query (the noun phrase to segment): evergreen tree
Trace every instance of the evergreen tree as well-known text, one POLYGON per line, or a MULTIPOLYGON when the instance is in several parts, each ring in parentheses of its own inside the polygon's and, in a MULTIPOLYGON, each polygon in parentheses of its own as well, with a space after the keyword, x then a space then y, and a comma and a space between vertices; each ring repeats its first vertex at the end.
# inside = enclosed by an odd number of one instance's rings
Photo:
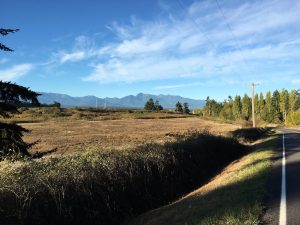
POLYGON ((177 102, 175 106, 175 111, 178 112, 183 113, 183 108, 181 103, 179 102, 177 102))
POLYGON ((289 98, 289 111, 293 112, 296 111, 297 101, 297 94, 296 89, 295 91, 294 89, 290 91, 289 98))
MULTIPOLYGON (((8 29, 0 28, 0 35, 4 36, 10 34, 10 33, 14 33, 20 30, 18 29, 8 29)), ((12 49, 1 43, 0 44, 0 50, 5 51, 13 51, 12 49)))
POLYGON ((158 111, 163 110, 163 107, 160 105, 158 100, 156 100, 154 104, 155 110, 158 111))
POLYGON ((251 100, 247 94, 245 93, 242 99, 242 116, 245 120, 249 120, 249 119, 251 115, 251 100))
POLYGON ((242 115, 242 107, 241 98, 238 94, 237 96, 235 96, 233 103, 233 108, 232 106, 233 114, 234 118, 236 119, 240 119, 242 115))
POLYGON ((261 115, 265 110, 265 102, 263 93, 261 92, 259 96, 258 105, 259 111, 261 115))
POLYGON ((271 100, 271 115, 270 115, 272 119, 272 122, 282 121, 282 117, 283 119, 280 109, 280 94, 278 90, 275 90, 273 93, 271 100))
POLYGON ((205 109, 206 109, 208 116, 211 116, 212 114, 211 101, 209 97, 210 96, 207 96, 206 101, 205 109))
POLYGON ((289 95, 287 90, 283 89, 282 90, 280 93, 280 111, 282 114, 286 112, 286 114, 289 110, 289 95))
MULTIPOLYGON (((19 105, 21 105, 25 103, 29 103, 37 105, 39 104, 37 97, 39 94, 19 85, 8 82, 4 82, 0 81, 0 116, 5 118, 9 118, 12 113, 17 113, 18 111, 17 109, 19 105)), ((22 137, 24 132, 28 132, 28 130, 14 123, 4 123, 0 122, 0 154, 1 156, 13 153, 19 153, 29 155, 28 150, 33 144, 29 144, 23 141, 22 137)))
POLYGON ((183 106, 183 112, 187 114, 191 113, 190 112, 189 105, 188 103, 184 103, 183 106))
POLYGON ((255 105, 255 114, 259 114, 260 113, 259 102, 259 98, 258 94, 255 94, 255 99, 254 97, 255 101, 254 103, 255 105))
POLYGON ((266 94, 265 105, 266 112, 269 114, 270 112, 271 114, 272 104, 272 100, 271 93, 269 90, 266 94))
MULTIPOLYGON (((29 103, 37 105, 39 104, 37 97, 39 94, 30 90, 28 88, 7 82, 0 81, 0 117, 6 118, 10 117, 11 113, 18 113, 17 107, 25 103, 29 103)), ((28 132, 28 130, 14 123, 6 123, 0 122, 0 153, 1 157, 8 154, 19 153, 29 155, 28 149, 35 143, 29 144, 24 142, 22 138, 24 132, 28 132)), ((6 29, 0 28, 0 35, 4 36, 18 31, 18 29, 6 29)), ((0 44, 0 50, 5 51, 13 51, 13 50, 1 43, 0 44)))
POLYGON ((147 110, 152 110, 150 111, 155 110, 156 110, 154 101, 151 97, 145 104, 144 109, 147 110))
POLYGON ((228 101, 225 100, 222 105, 221 109, 220 114, 221 117, 227 120, 232 120, 234 119, 233 112, 233 102, 231 97, 230 95, 228 101))

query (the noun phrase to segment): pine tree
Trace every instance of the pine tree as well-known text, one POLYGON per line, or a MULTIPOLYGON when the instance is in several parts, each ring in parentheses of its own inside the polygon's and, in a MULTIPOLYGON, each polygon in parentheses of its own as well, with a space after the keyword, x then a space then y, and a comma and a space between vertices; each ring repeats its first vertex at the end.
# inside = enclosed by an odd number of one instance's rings
POLYGON ((156 111, 164 110, 162 109, 164 108, 160 105, 158 100, 156 100, 154 104, 154 107, 156 111))
POLYGON ((260 113, 259 102, 259 98, 258 94, 255 94, 255 99, 254 97, 255 101, 254 104, 255 102, 255 114, 259 114, 260 113))
POLYGON ((261 92, 259 96, 258 105, 259 111, 261 115, 265 109, 265 102, 263 93, 261 92))
POLYGON ((240 119, 242 114, 242 107, 241 98, 238 94, 237 96, 235 96, 233 103, 233 114, 235 119, 240 119))
POLYGON ((272 98, 271 93, 269 90, 266 94, 265 104, 267 112, 270 113, 272 108, 272 98))
POLYGON ((282 90, 280 93, 280 113, 282 113, 282 114, 286 112, 286 114, 289 110, 289 95, 287 90, 283 89, 282 90))
MULTIPOLYGON (((14 33, 20 30, 18 29, 8 29, 0 28, 0 35, 4 36, 10 34, 10 33, 14 33)), ((13 51, 12 49, 1 43, 0 44, 0 50, 5 51, 13 51)))
MULTIPOLYGON (((11 115, 11 113, 16 113, 18 112, 17 108, 24 103, 29 103, 37 105, 39 104, 37 97, 39 94, 19 85, 8 82, 4 82, 0 81, 0 116, 8 119, 11 115)), ((22 137, 24 132, 28 132, 28 130, 14 123, 8 124, 10 123, 0 123, 0 156, 6 155, 12 153, 19 153, 29 155, 28 150, 33 144, 29 144, 23 141, 22 137)))
POLYGON ((190 113, 189 104, 185 102, 183 105, 183 112, 187 114, 189 114, 190 113))
POLYGON ((156 110, 154 101, 151 97, 145 104, 144 109, 147 110, 152 110, 150 111, 155 110, 156 110))
POLYGON ((181 113, 183 113, 183 108, 181 103, 179 102, 177 102, 175 106, 175 111, 181 113))
POLYGON ((245 93, 242 99, 242 115, 245 120, 249 120, 249 119, 251 115, 251 100, 247 94, 245 93))
POLYGON ((297 94, 296 89, 295 91, 294 89, 290 91, 289 98, 289 111, 293 112, 296 111, 296 107, 297 103, 296 100, 297 102, 297 94))
POLYGON ((283 118, 280 110, 280 94, 278 90, 275 90, 273 93, 271 100, 271 114, 272 122, 282 121, 283 118))
MULTIPOLYGON (((31 103, 37 105, 39 104, 37 97, 39 94, 30 90, 28 88, 7 82, 0 81, 0 117, 9 118, 12 113, 16 113, 19 111, 17 109, 19 105, 31 103)), ((22 138, 24 132, 28 132, 28 130, 14 123, 6 123, 0 122, 0 156, 2 157, 9 154, 20 153, 25 155, 29 155, 28 149, 35 143, 30 144, 26 143, 22 138)), ((4 36, 10 33, 14 33, 18 31, 18 29, 6 29, 0 28, 0 35, 4 36)), ((13 51, 13 50, 1 43, 0 44, 0 50, 5 51, 13 51)))

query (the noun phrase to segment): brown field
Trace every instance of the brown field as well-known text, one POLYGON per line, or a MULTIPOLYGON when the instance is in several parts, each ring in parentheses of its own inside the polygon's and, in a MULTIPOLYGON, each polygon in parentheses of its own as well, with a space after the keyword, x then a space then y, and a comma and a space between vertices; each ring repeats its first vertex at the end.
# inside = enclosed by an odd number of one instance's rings
POLYGON ((190 117, 186 118, 154 119, 132 119, 110 120, 97 121, 75 120, 52 120, 35 123, 24 123, 20 124, 32 132, 24 135, 27 142, 41 141, 31 149, 32 154, 37 151, 44 152, 57 148, 56 154, 66 154, 80 152, 90 149, 102 149, 106 148, 121 149, 131 148, 141 144, 150 142, 163 143, 174 139, 174 134, 185 132, 189 130, 207 130, 213 133, 225 135, 229 132, 241 126, 204 120, 197 117, 190 117))

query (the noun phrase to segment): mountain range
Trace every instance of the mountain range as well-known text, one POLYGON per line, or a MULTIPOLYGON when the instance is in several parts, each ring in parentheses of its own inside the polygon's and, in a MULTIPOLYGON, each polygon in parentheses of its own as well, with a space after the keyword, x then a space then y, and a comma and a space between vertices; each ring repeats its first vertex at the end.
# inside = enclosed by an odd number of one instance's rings
POLYGON ((131 95, 121 98, 99 98, 95 96, 73 97, 65 94, 53 93, 47 93, 41 92, 38 98, 41 103, 47 104, 51 104, 55 101, 60 103, 64 107, 95 107, 124 108, 143 108, 146 102, 151 98, 158 100, 161 105, 166 109, 174 109, 177 102, 185 103, 186 101, 189 105, 190 109, 200 108, 200 107, 204 106, 205 102, 204 100, 199 100, 181 97, 182 96, 166 95, 156 95, 146 94, 140 93, 136 95, 131 95))

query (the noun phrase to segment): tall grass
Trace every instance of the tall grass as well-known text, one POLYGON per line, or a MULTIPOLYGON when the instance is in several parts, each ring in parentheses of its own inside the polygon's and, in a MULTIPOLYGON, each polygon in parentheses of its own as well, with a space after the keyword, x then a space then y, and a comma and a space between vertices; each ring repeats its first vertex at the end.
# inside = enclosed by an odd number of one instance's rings
POLYGON ((178 137, 177 141, 163 145, 155 144, 144 145, 130 151, 113 151, 95 150, 81 155, 37 160, 27 160, 14 162, 6 160, 0 162, 0 223, 27 224, 117 224, 145 211, 169 202, 175 199, 205 182, 224 166, 244 153, 245 148, 233 138, 212 135, 208 133, 200 133, 194 132, 178 137))

